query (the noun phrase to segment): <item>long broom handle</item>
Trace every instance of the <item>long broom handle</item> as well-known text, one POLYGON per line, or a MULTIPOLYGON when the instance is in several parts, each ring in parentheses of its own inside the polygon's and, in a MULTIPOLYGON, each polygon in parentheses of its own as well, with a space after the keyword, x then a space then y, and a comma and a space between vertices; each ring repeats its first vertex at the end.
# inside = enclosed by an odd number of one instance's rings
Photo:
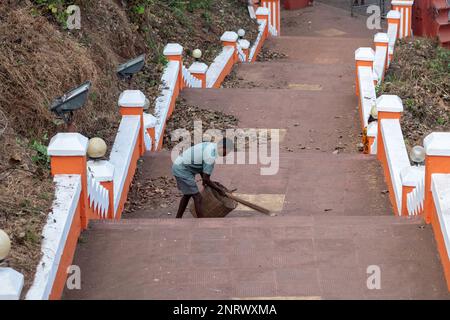
POLYGON ((250 208, 267 215, 272 216, 271 212, 269 210, 265 208, 238 197, 229 192, 225 192, 225 195, 229 198, 234 200, 250 208))

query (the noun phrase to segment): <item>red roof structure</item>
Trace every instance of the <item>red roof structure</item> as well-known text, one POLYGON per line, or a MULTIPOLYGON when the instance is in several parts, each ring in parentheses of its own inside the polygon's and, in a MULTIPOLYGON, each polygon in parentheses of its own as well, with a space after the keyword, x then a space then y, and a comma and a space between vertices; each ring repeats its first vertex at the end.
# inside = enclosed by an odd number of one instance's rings
POLYGON ((450 0, 416 0, 413 9, 413 25, 412 25, 414 34, 421 36, 437 37, 442 45, 450 49, 450 0))

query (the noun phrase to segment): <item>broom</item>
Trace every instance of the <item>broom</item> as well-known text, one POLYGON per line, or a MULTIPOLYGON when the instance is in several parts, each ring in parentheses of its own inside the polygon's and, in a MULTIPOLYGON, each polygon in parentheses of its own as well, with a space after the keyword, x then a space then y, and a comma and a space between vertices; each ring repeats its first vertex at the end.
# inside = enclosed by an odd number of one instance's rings
POLYGON ((236 201, 248 207, 266 215, 272 216, 276 216, 276 214, 272 213, 267 209, 258 205, 238 197, 232 194, 231 192, 223 190, 226 196, 231 199, 236 201))

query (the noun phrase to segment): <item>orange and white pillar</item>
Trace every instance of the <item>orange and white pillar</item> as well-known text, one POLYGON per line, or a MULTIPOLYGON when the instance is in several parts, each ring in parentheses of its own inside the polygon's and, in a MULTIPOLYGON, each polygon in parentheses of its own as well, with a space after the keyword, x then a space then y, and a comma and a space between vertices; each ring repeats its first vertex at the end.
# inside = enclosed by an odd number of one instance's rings
POLYGON ((70 175, 80 175, 82 185, 79 204, 80 210, 81 228, 86 229, 89 221, 88 212, 87 171, 87 157, 88 139, 79 133, 58 133, 52 138, 48 147, 47 152, 50 157, 51 165, 51 172, 52 176, 65 174, 70 175))
POLYGON ((432 222, 433 198, 431 183, 433 174, 450 174, 450 132, 435 132, 428 135, 424 140, 424 147, 426 152, 425 167, 425 201, 424 206, 425 220, 428 224, 432 222))
POLYGON ((403 38, 412 36, 412 8, 415 0, 392 0, 391 3, 393 10, 400 12, 401 17, 400 19, 399 34, 399 38, 403 38))
POLYGON ((399 37, 399 31, 400 27, 401 15, 399 11, 394 10, 390 10, 387 15, 388 29, 389 46, 388 47, 388 64, 385 69, 388 69, 389 65, 392 60, 394 52, 395 43, 396 41, 399 37))
POLYGON ((378 114, 377 151, 377 156, 380 161, 383 162, 383 158, 385 158, 385 153, 383 141, 381 134, 381 123, 383 119, 400 119, 403 111, 403 103, 400 97, 393 95, 382 95, 377 99, 376 103, 378 114))
POLYGON ((156 151, 158 147, 156 143, 156 134, 157 118, 152 115, 148 113, 143 113, 144 119, 144 127, 147 133, 150 138, 150 144, 147 149, 147 150, 152 151, 156 151))
POLYGON ((170 43, 165 46, 165 47, 163 51, 163 55, 170 61, 174 61, 179 62, 179 69, 177 85, 177 91, 176 95, 178 95, 179 91, 183 89, 184 85, 182 75, 182 70, 183 62, 182 58, 183 52, 183 48, 180 44, 176 43, 170 43))
POLYGON ((138 142, 139 147, 140 155, 144 154, 146 150, 145 146, 144 133, 144 126, 143 109, 146 102, 146 98, 144 94, 139 90, 126 90, 120 94, 118 103, 121 116, 140 116, 140 130, 138 142))
POLYGON ((280 33, 281 27, 281 1, 279 0, 261 0, 261 6, 268 9, 269 11, 269 32, 270 32, 272 36, 280 36, 281 32, 280 33))
POLYGON ((387 34, 385 33, 378 33, 374 35, 375 55, 375 66, 378 66, 377 61, 378 63, 378 56, 384 56, 384 68, 381 68, 381 62, 383 61, 379 61, 380 63, 380 68, 374 68, 377 72, 382 74, 378 74, 379 78, 380 81, 384 80, 385 71, 388 64, 388 49, 389 39, 387 34))
POLYGON ((238 55, 237 46, 238 34, 235 32, 231 31, 228 31, 224 32, 220 39, 221 42, 224 47, 233 47, 234 49, 234 57, 233 61, 235 64, 238 60, 238 55))
POLYGON ((371 67, 373 71, 373 66, 375 57, 375 53, 372 48, 366 47, 361 47, 355 51, 356 76, 356 95, 359 96, 359 75, 358 68, 364 66, 371 67))
POLYGON ((240 39, 239 41, 238 39, 238 44, 242 50, 245 55, 245 61, 248 61, 249 56, 250 52, 250 43, 249 41, 244 39, 240 39))
POLYGON ((202 86, 200 87, 205 88, 206 88, 206 75, 208 68, 208 66, 204 63, 198 62, 194 62, 189 68, 189 70, 192 75, 193 76, 198 79, 201 80, 202 86))

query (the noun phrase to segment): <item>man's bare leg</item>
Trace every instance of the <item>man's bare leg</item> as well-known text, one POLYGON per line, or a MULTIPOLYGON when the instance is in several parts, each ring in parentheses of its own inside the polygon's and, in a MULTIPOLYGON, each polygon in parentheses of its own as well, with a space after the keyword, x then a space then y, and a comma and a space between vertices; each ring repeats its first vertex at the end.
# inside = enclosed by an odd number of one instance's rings
POLYGON ((189 202, 189 200, 191 197, 191 195, 183 195, 183 196, 180 201, 178 211, 176 217, 177 218, 182 218, 183 215, 189 202))
POLYGON ((203 213, 202 202, 202 197, 199 192, 198 194, 194 194, 193 196, 195 208, 197 215, 198 218, 200 218, 204 217, 203 213))

